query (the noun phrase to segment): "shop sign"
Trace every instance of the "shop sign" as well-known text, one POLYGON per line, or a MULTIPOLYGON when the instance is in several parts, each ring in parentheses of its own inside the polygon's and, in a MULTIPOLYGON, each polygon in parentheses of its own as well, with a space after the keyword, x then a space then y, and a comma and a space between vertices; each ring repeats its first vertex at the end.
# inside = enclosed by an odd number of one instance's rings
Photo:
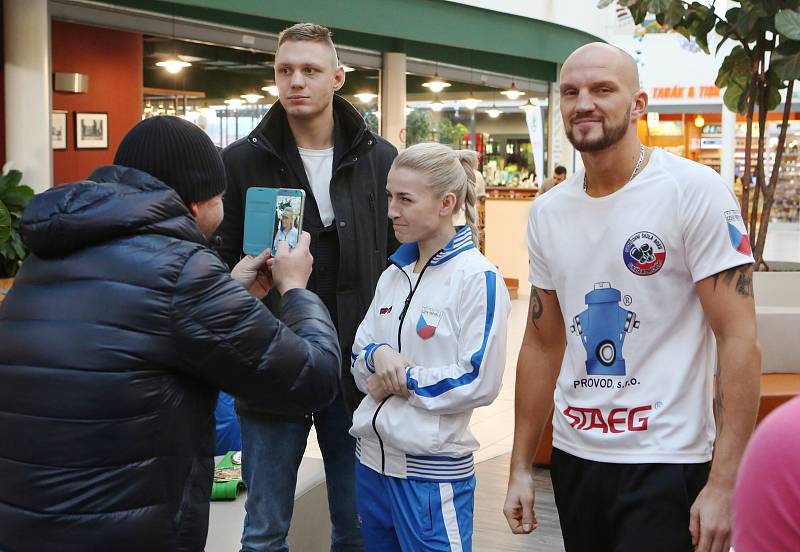
POLYGON ((718 99, 720 96, 720 89, 715 86, 676 86, 668 87, 653 87, 652 92, 651 99, 678 100, 705 98, 713 98, 718 99))

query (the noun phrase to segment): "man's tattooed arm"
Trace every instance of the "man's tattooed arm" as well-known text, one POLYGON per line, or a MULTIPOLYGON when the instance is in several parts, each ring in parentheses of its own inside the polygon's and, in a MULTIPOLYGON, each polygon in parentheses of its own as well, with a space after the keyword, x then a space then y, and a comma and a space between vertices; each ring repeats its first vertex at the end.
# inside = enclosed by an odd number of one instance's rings
POLYGON ((554 291, 548 290, 540 289, 532 285, 531 290, 531 317, 534 327, 538 328, 538 322, 544 312, 544 308, 543 303, 539 294, 540 291, 547 295, 551 295, 554 291))
POLYGON ((716 274, 713 277, 714 284, 713 288, 715 292, 718 286, 729 286, 735 282, 735 289, 737 293, 743 297, 749 298, 753 298, 753 264, 748 264, 735 267, 716 274))

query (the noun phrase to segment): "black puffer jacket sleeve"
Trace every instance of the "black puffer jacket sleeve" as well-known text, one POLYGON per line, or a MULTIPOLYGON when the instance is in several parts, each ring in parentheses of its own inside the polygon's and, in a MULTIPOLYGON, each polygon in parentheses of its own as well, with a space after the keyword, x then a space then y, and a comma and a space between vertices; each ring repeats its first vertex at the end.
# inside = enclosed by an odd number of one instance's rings
POLYGON ((188 258, 177 280, 173 301, 172 321, 182 369, 233 395, 243 402, 288 415, 300 414, 321 408, 332 402, 338 392, 341 362, 337 335, 326 308, 316 295, 304 289, 289 290, 281 299, 279 319, 229 276, 226 266, 208 249, 199 249, 188 258))

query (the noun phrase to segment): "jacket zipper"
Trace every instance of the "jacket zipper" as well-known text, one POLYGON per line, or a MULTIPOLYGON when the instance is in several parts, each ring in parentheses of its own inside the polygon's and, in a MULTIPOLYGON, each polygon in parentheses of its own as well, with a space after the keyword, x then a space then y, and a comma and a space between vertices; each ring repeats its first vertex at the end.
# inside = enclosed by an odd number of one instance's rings
MULTIPOLYGON (((401 271, 405 275, 408 280, 410 292, 405 300, 403 308, 399 317, 400 322, 398 330, 398 353, 402 348, 401 337, 402 326, 412 298, 419 286, 424 273, 432 261, 442 250, 440 250, 430 258, 426 263, 419 275, 416 285, 412 286, 410 277, 402 269, 399 265, 395 264, 401 271)), ((391 398, 391 394, 383 400, 376 409, 372 421, 372 427, 378 439, 381 452, 381 474, 385 476, 385 462, 386 464, 384 444, 376 425, 377 417, 380 411, 386 403, 391 398)))
POLYGON ((373 417, 372 422, 372 427, 378 439, 381 452, 382 461, 381 462, 381 474, 385 474, 385 458, 384 445, 381 437, 377 429, 376 425, 376 421, 378 414, 390 397, 390 396, 383 399, 377 408, 373 417))

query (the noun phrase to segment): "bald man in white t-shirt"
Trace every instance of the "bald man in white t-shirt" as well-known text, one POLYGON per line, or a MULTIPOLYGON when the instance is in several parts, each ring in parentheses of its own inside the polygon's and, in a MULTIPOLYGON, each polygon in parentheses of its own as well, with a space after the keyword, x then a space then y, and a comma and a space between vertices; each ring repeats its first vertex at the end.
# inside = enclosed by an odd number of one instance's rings
POLYGON ((567 136, 581 155, 585 168, 534 202, 527 231, 532 289, 529 316, 517 367, 516 422, 508 493, 504 511, 513 533, 527 533, 536 528, 531 461, 553 405, 553 449, 551 472, 566 552, 688 551, 727 552, 730 544, 731 494, 742 452, 754 425, 759 394, 760 352, 756 336, 752 281, 752 259, 747 233, 734 196, 714 170, 639 143, 636 125, 647 109, 647 96, 640 88, 635 61, 626 53, 610 45, 597 43, 578 48, 563 64, 560 76, 560 107, 567 136))

